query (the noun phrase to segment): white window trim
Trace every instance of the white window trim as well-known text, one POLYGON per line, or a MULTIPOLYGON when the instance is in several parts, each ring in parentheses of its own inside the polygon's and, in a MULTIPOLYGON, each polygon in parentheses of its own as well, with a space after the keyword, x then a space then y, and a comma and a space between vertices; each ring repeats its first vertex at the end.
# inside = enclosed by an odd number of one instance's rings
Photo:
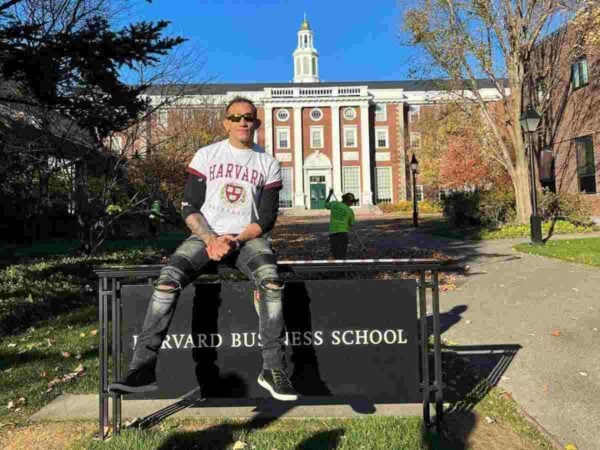
POLYGON ((378 122, 386 122, 387 120, 387 105, 385 104, 376 104, 375 107, 375 121, 378 122), (376 110, 378 107, 382 108, 381 111, 376 110), (379 115, 378 117, 378 113, 380 113, 379 115))
POLYGON ((324 148, 325 144, 324 139, 325 139, 324 132, 324 127, 322 126, 310 126, 309 129, 309 140, 310 148, 316 149, 320 149, 324 148), (317 131, 318 130, 320 132, 321 136, 321 146, 317 146, 313 145, 313 131, 317 131))
POLYGON ((342 166, 342 189, 344 193, 351 192, 344 182, 346 177, 344 174, 350 170, 358 172, 356 178, 358 181, 356 192, 354 192, 355 198, 358 202, 354 206, 360 206, 361 204, 360 198, 361 190, 361 175, 360 166, 342 166))
POLYGON ((324 114, 321 108, 315 107, 316 108, 312 108, 309 112, 309 116, 312 121, 317 122, 321 121, 323 119, 324 115, 324 114), (318 119, 314 119, 312 115, 313 111, 314 113, 315 111, 319 111, 320 112, 320 116, 318 119))
POLYGON ((416 196, 417 202, 420 202, 425 200, 424 194, 424 190, 423 185, 416 185, 416 196))
MULTIPOLYGON (((285 170, 289 175, 291 181, 290 182, 290 188, 291 188, 289 192, 291 193, 291 205, 290 207, 278 206, 282 209, 286 209, 291 208, 293 207, 294 191, 293 192, 294 186, 294 171, 292 167, 282 167, 282 182, 283 180, 283 171, 285 170)), ((284 185, 281 192, 283 192, 283 188, 285 188, 285 186, 284 185)))
POLYGON ((420 118, 420 105, 410 105, 409 108, 409 122, 412 123, 417 122, 420 118), (414 117, 416 117, 416 121, 415 119, 414 117))
POLYGON ((389 131, 388 127, 375 127, 375 148, 383 148, 388 149, 390 144, 389 139, 389 131), (379 140, 376 134, 380 131, 384 131, 385 133, 386 146, 379 146, 379 140))
POLYGON ((386 167, 376 167, 376 174, 375 172, 376 180, 376 198, 379 204, 379 194, 378 196, 379 187, 377 179, 377 171, 385 171, 389 172, 389 177, 390 183, 389 187, 390 197, 390 203, 394 203, 393 177, 392 168, 393 167, 386 167))
POLYGON ((282 122, 286 122, 289 120, 290 116, 289 110, 288 110, 285 108, 281 108, 276 111, 276 117, 278 121, 282 122), (287 117, 285 119, 281 119, 279 116, 280 111, 281 112, 285 112, 287 113, 287 117))
POLYGON ((289 149, 291 148, 291 144, 290 139, 291 141, 290 127, 288 126, 282 127, 284 126, 280 126, 276 127, 276 138, 277 148, 280 149, 289 149), (286 131, 287 133, 287 141, 288 145, 286 146, 281 146, 280 143, 280 134, 279 136, 280 131, 286 131))
POLYGON ((419 132, 410 132, 409 135, 409 139, 410 147, 420 149, 421 147, 421 133, 419 132), (414 143, 413 143, 416 139, 412 138, 414 137, 418 138, 418 144, 419 145, 414 145, 414 143))
POLYGON ((358 127, 355 125, 347 125, 343 127, 343 143, 345 148, 357 148, 358 146, 358 127), (351 129, 354 133, 354 145, 348 145, 347 140, 346 131, 351 129))
POLYGON ((343 111, 343 118, 346 120, 355 120, 357 116, 356 109, 353 107, 345 107, 343 111), (349 111, 347 112, 352 112, 352 117, 350 118, 346 116, 346 112, 349 111))

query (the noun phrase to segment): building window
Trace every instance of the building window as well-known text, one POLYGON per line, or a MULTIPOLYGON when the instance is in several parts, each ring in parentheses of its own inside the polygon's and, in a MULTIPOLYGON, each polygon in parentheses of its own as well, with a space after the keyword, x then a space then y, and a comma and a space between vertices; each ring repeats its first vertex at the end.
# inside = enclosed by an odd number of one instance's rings
POLYGON ((446 197, 452 193, 452 190, 450 189, 440 189, 438 193, 438 198, 440 202, 444 200, 446 197))
POLYGON ((123 139, 121 136, 117 136, 113 135, 112 137, 111 135, 110 142, 111 150, 117 152, 121 151, 123 148, 123 139))
POLYGON ((544 78, 538 78, 535 83, 535 86, 536 98, 538 106, 543 107, 544 103, 548 98, 547 92, 546 85, 544 78))
POLYGON ((323 115, 322 111, 318 108, 313 108, 310 113, 310 116, 313 121, 319 121, 322 119, 323 115))
POLYGON ((344 109, 343 115, 346 120, 354 120, 356 117, 356 112, 355 108, 349 107, 344 109))
POLYGON ((280 121, 285 122, 289 119, 290 115, 288 110, 286 109, 279 109, 277 112, 277 119, 280 121))
POLYGON ((409 136, 410 142, 410 147, 413 148, 417 148, 417 149, 421 147, 421 134, 417 132, 410 132, 409 136))
POLYGON ((420 106, 409 106, 409 122, 413 123, 418 121, 420 117, 420 106))
POLYGON ((416 185, 416 199, 418 202, 422 202, 424 199, 424 194, 423 185, 416 185))
POLYGON ((344 127, 343 132, 344 132, 343 137, 344 135, 344 147, 353 148, 357 147, 357 127, 344 127))
POLYGON ((375 107, 375 121, 384 122, 387 120, 386 117, 386 105, 382 105, 376 104, 375 107))
POLYGON ((342 168, 342 189, 345 194, 349 192, 353 194, 355 198, 354 206, 360 206, 360 167, 356 166, 347 166, 342 168))
POLYGON ((160 109, 158 112, 158 126, 163 128, 167 128, 168 126, 168 110, 164 109, 160 109))
POLYGON ((321 127, 310 127, 310 147, 313 148, 320 149, 318 148, 323 148, 324 144, 323 143, 323 128, 321 127))
POLYGON ((292 197, 293 195, 293 168, 289 167, 281 167, 282 181, 282 188, 279 194, 279 207, 284 208, 291 208, 293 205, 292 197))
POLYGON ((583 87, 587 85, 589 81, 588 74, 588 64, 586 56, 579 58, 576 62, 572 64, 571 69, 572 86, 573 90, 576 90, 583 87))
POLYGON ((595 159, 594 154, 594 148, 592 136, 577 139, 576 143, 577 149, 577 170, 579 182, 579 191, 587 193, 596 193, 595 159))
POLYGON ((290 131, 288 127, 277 127, 276 129, 277 141, 277 148, 280 149, 289 149, 290 147, 290 131))
POLYGON ((383 127, 379 127, 375 129, 375 138, 376 148, 388 148, 389 143, 388 145, 389 138, 388 133, 388 127, 382 128, 383 127))
POLYGON ((376 167, 376 203, 392 203, 392 167, 376 167))

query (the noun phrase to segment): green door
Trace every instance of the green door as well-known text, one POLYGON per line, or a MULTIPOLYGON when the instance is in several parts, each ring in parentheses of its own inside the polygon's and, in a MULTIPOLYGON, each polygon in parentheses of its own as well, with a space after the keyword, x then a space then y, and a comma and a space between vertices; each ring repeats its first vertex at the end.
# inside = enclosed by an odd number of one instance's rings
POLYGON ((316 184, 310 184, 310 205, 311 209, 324 209, 325 202, 326 198, 326 183, 320 183, 316 184))

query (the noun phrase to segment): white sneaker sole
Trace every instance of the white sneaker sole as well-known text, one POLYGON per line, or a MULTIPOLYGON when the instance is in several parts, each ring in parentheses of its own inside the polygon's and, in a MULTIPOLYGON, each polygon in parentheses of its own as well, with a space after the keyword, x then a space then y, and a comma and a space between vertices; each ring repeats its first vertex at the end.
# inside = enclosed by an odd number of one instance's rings
POLYGON ((273 397, 281 401, 294 401, 298 399, 298 395, 286 394, 282 394, 276 393, 270 385, 259 376, 257 380, 259 385, 268 390, 273 397))

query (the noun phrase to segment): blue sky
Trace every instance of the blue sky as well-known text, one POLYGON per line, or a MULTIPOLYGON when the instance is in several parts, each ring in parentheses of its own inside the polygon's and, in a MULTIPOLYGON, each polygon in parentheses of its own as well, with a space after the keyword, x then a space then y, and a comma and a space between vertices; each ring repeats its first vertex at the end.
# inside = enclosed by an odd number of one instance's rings
POLYGON ((293 71, 292 53, 296 45, 296 36, 305 12, 315 36, 315 46, 319 53, 319 74, 322 81, 393 80, 409 78, 410 61, 414 61, 416 51, 401 45, 401 5, 411 3, 407 0, 374 0, 370 2, 354 0, 172 0, 153 0, 152 3, 141 2, 133 12, 133 20, 171 20, 169 32, 188 38, 187 48, 198 52, 197 63, 204 63, 203 69, 193 76, 196 83, 208 80, 224 83, 260 82, 287 82, 291 80, 293 71))

